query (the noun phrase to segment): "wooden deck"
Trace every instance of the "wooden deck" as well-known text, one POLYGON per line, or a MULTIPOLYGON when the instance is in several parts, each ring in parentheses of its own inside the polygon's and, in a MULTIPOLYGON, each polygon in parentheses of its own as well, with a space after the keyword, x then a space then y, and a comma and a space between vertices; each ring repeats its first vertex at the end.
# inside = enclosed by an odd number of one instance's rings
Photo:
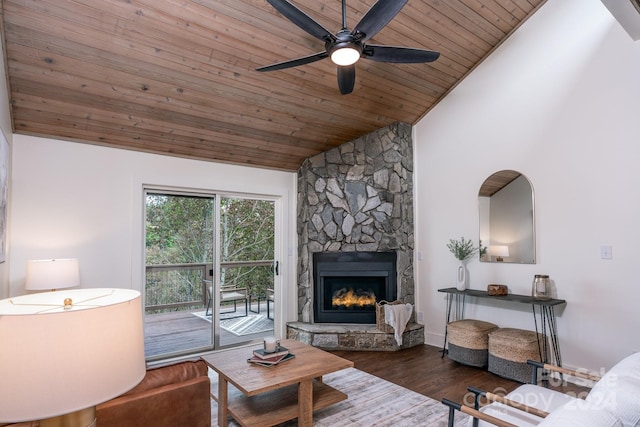
MULTIPOLYGON (((144 319, 145 335, 145 357, 150 358, 157 358, 162 355, 176 355, 209 350, 213 350, 213 334, 212 323, 193 314, 195 312, 202 312, 204 308, 194 310, 155 314, 146 314, 144 319)), ((220 327, 220 348, 257 341, 261 341, 264 336, 273 335, 273 328, 271 331, 254 334, 238 336, 220 327)), ((266 306, 264 302, 259 313, 266 318, 266 306)))

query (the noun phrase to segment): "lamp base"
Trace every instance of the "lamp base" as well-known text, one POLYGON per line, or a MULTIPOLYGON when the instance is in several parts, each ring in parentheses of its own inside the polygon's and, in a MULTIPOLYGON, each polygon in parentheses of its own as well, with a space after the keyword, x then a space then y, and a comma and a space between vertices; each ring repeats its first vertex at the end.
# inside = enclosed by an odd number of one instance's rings
POLYGON ((95 406, 88 408, 63 415, 42 420, 39 423, 40 427, 96 427, 97 423, 96 416, 96 409, 95 406))

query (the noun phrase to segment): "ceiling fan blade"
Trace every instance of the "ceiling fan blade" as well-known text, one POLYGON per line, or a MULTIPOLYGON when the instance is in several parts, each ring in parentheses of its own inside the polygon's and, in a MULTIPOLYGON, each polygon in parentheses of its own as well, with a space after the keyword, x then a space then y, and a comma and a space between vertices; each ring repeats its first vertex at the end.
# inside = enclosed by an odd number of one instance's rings
POLYGON ((409 0, 378 0, 365 14, 360 21, 351 32, 354 37, 358 37, 363 42, 369 39, 375 35, 395 17, 409 0))
POLYGON ((275 9, 292 22, 311 35, 323 41, 335 40, 335 36, 325 28, 287 0, 267 0, 275 9))
POLYGON ((285 61, 269 65, 256 68, 256 71, 262 72, 279 70, 298 66, 315 62, 322 59, 328 57, 328 53, 326 51, 322 51, 314 54, 299 58, 285 61))
POLYGON ((355 84, 355 65, 351 65, 349 66, 338 66, 337 71, 337 77, 339 89, 341 94, 344 95, 348 94, 352 92, 355 84))
POLYGON ((441 53, 424 49, 376 45, 366 45, 362 55, 363 58, 379 62, 398 63, 421 63, 432 62, 438 59, 441 53))

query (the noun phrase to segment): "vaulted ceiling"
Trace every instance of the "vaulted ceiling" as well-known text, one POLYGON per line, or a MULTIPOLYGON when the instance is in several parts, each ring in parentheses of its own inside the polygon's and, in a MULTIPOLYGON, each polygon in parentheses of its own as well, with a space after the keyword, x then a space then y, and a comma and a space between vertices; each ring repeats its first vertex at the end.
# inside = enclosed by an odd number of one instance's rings
MULTIPOLYGON (((290 69, 263 73, 255 71, 257 67, 323 51, 324 44, 286 19, 264 0, 1 0, 2 31, 14 133, 19 133, 182 157, 295 171, 304 159, 397 121, 414 124, 422 117, 547 0, 410 0, 398 15, 368 42, 378 44, 432 49, 441 53, 437 61, 426 64, 390 64, 361 59, 356 65, 356 81, 353 93, 341 96, 337 87, 336 66, 328 59, 290 69)), ((332 32, 341 30, 341 0, 290 0, 295 5, 332 32)), ((347 0, 347 25, 351 30, 376 0, 347 0)))

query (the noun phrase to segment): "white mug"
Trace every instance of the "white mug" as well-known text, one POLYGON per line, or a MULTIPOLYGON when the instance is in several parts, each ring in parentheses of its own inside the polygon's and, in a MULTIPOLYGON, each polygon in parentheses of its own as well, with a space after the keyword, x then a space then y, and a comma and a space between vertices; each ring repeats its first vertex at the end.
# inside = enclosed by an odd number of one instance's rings
POLYGON ((276 338, 274 337, 265 337, 263 341, 264 349, 265 353, 272 353, 276 351, 277 343, 276 338))

